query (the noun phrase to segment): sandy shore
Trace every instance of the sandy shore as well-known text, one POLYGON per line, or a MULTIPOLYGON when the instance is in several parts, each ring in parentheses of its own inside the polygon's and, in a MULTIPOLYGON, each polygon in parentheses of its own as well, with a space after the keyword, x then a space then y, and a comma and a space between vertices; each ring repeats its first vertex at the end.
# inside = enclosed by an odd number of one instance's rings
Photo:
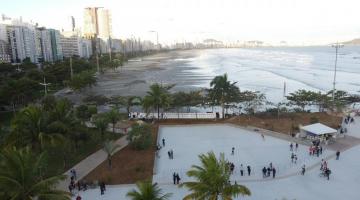
POLYGON ((108 70, 103 74, 99 75, 97 85, 93 87, 76 94, 65 94, 65 90, 57 92, 57 95, 69 98, 75 102, 77 102, 84 97, 88 95, 104 95, 108 97, 115 96, 126 96, 131 95, 144 96, 148 90, 150 85, 154 83, 171 84, 176 84, 172 91, 172 92, 179 91, 188 91, 198 89, 200 89, 196 86, 209 80, 213 77, 199 76, 189 71, 193 68, 186 64, 192 59, 200 55, 201 50, 187 50, 183 51, 174 51, 152 55, 151 56, 141 57, 131 60, 115 70, 108 70))

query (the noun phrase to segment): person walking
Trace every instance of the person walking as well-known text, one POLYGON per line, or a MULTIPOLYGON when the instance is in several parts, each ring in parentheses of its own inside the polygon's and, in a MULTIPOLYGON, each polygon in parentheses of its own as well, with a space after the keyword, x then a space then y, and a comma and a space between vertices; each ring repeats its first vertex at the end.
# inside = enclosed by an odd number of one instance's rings
POLYGON ((176 177, 176 184, 179 184, 180 180, 181 180, 179 174, 177 172, 176 177))
POLYGON ((291 155, 291 162, 292 164, 294 162, 294 158, 295 156, 293 152, 291 155))
POLYGON ((267 177, 270 177, 271 171, 270 167, 268 167, 267 170, 267 177))
POLYGON ((297 164, 297 162, 298 158, 296 154, 294 156, 294 163, 297 164))
POLYGON ((172 152, 168 151, 168 156, 170 160, 171 158, 171 153, 172 152))
POLYGON ((241 164, 240 167, 240 175, 243 176, 244 175, 244 171, 243 164, 241 164))
POLYGON ((263 173, 263 178, 267 177, 266 176, 266 174, 267 170, 266 167, 263 167, 262 171, 263 173))
POLYGON ((251 172, 251 168, 248 164, 247 168, 248 176, 250 176, 251 172))
POLYGON ((176 173, 174 171, 173 176, 173 183, 175 186, 176 182, 176 173))
POLYGON ((290 146, 290 151, 293 151, 293 143, 291 143, 290 146))
POLYGON ((304 175, 305 173, 305 171, 306 169, 304 164, 301 169, 301 175, 304 175))
POLYGON ((103 184, 103 182, 100 182, 99 186, 100 186, 101 195, 104 195, 104 191, 105 191, 103 184))
POLYGON ((234 152, 235 148, 233 146, 232 148, 231 155, 234 155, 234 152))
POLYGON ((336 154, 336 160, 339 160, 340 152, 341 151, 337 151, 336 154))
POLYGON ((164 148, 165 146, 165 139, 163 137, 162 142, 164 148))
POLYGON ((297 142, 295 145, 295 151, 297 151, 299 146, 297 142))
POLYGON ((322 155, 323 149, 321 145, 319 148, 319 152, 321 156, 322 155))
POLYGON ((276 172, 276 171, 275 167, 272 168, 273 178, 275 178, 276 172))
POLYGON ((171 159, 175 158, 174 157, 174 154, 172 149, 171 148, 170 153, 171 159))

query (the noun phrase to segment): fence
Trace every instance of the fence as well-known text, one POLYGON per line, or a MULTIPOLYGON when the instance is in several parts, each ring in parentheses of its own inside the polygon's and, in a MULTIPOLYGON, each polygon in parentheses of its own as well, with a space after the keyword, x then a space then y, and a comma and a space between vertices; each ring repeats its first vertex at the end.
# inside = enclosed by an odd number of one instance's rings
MULTIPOLYGON (((216 114, 218 113, 160 113, 159 116, 160 119, 216 119, 218 114, 218 118, 222 118, 222 114, 220 113, 216 114)), ((131 118, 137 118, 142 119, 140 118, 153 119, 157 119, 158 117, 158 113, 147 113, 149 114, 143 113, 131 113, 131 118)))

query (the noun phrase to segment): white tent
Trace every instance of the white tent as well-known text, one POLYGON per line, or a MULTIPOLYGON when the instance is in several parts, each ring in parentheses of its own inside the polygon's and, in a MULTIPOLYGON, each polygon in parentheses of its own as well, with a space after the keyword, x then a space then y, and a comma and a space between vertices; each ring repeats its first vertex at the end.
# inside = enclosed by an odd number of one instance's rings
POLYGON ((332 135, 337 133, 337 130, 329 127, 320 123, 317 123, 309 125, 301 127, 300 126, 301 133, 308 135, 316 136, 320 136, 328 134, 332 135))

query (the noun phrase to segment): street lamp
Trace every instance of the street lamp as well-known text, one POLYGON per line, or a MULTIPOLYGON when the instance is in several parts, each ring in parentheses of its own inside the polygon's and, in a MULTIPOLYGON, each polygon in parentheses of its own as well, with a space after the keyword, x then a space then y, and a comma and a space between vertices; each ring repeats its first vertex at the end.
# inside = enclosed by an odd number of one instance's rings
POLYGON ((333 86, 332 97, 333 105, 333 109, 335 109, 335 92, 336 78, 337 66, 338 52, 339 48, 345 47, 344 46, 343 44, 335 43, 337 44, 332 44, 332 47, 335 48, 335 60, 334 73, 333 86))
POLYGON ((44 86, 44 91, 46 93, 44 93, 46 97, 47 93, 47 86, 50 85, 51 85, 51 83, 47 83, 44 75, 43 79, 43 83, 38 83, 43 86, 44 86))

